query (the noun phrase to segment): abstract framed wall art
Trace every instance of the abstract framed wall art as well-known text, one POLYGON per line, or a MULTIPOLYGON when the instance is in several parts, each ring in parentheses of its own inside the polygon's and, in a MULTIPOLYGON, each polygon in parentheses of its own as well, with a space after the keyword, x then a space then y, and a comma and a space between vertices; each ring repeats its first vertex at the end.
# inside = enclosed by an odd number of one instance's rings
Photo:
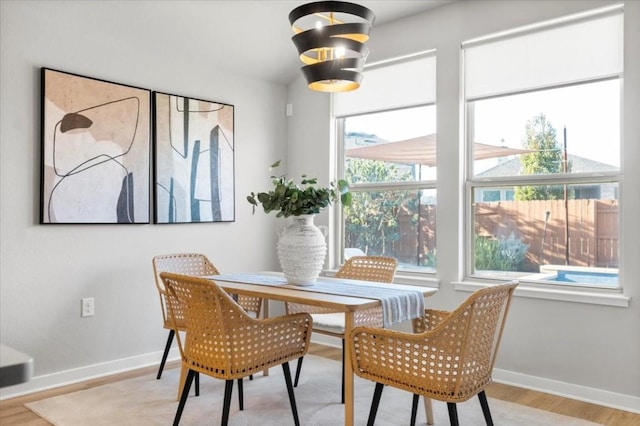
POLYGON ((153 94, 154 116, 154 147, 155 157, 154 168, 155 180, 154 184, 155 204, 154 222, 160 224, 214 222, 231 222, 235 220, 234 178, 234 106, 226 104, 156 92, 153 94))
POLYGON ((50 69, 42 67, 42 175, 40 224, 82 223, 91 224, 149 223, 150 209, 150 166, 151 94, 148 90, 50 69))

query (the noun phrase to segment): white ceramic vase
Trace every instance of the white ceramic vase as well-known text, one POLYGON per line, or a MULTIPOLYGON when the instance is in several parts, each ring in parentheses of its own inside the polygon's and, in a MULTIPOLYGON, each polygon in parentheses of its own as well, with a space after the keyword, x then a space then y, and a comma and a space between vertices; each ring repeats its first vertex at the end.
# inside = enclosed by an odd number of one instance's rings
POLYGON ((281 231, 277 247, 277 252, 280 264, 288 283, 298 285, 312 285, 321 273, 327 252, 326 235, 326 227, 314 225, 314 215, 301 215, 292 217, 291 223, 281 231))

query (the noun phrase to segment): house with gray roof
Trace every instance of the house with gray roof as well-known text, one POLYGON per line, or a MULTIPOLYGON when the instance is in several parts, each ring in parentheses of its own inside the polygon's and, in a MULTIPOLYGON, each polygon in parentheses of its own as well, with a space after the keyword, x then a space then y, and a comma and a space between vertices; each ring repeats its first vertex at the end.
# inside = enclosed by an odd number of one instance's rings
MULTIPOLYGON (((618 199, 618 186, 615 184, 606 184, 580 185, 574 188, 572 199, 618 199)), ((600 171, 605 172, 616 171, 617 167, 609 164, 603 163, 579 156, 568 154, 567 158, 570 170, 574 173, 600 171)), ((511 185, 506 187, 479 188, 475 194, 474 201, 479 202, 510 201, 514 199, 514 189, 511 185)), ((479 178, 490 177, 499 177, 516 176, 521 174, 521 163, 519 157, 514 157, 501 163, 478 174, 479 178)))

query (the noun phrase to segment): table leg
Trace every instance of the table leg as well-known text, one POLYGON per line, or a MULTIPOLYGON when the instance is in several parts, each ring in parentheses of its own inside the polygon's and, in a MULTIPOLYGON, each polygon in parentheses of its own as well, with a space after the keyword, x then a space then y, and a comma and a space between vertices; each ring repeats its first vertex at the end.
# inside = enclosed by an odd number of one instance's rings
POLYGON ((352 329, 353 329, 353 312, 345 312, 345 339, 344 362, 345 362, 344 371, 345 399, 345 426, 353 426, 354 422, 354 379, 352 366, 351 362, 350 343, 349 337, 352 329))
POLYGON ((424 398, 424 403, 427 422, 427 425, 432 425, 434 424, 433 413, 432 404, 432 400, 424 395, 423 400, 424 398))
MULTIPOLYGON (((263 301, 263 310, 262 308, 263 315, 263 319, 265 319, 269 318, 269 299, 264 298, 263 301)), ((263 369, 263 376, 268 376, 269 374, 269 369, 265 369, 264 371, 263 369)))
POLYGON ((177 399, 179 402, 186 380, 186 378, 188 370, 182 363, 181 368, 181 370, 178 388, 177 399))

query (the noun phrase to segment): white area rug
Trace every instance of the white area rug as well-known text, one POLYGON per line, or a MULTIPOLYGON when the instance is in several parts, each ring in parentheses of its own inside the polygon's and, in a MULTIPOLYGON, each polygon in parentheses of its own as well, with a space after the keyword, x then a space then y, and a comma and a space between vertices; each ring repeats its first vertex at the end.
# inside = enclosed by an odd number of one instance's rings
MULTIPOLYGON (((177 389, 180 369, 171 369, 164 372, 161 380, 156 380, 153 374, 25 404, 27 407, 56 426, 172 425, 177 405, 177 389)), ((305 357, 300 381, 295 393, 301 424, 307 426, 336 426, 344 424, 344 407, 340 402, 340 363, 320 357, 309 355, 305 357)), ((256 375, 252 381, 244 380, 244 411, 238 411, 237 382, 234 386, 229 424, 233 426, 275 426, 292 425, 293 421, 281 366, 270 370, 269 376, 256 375)), ((587 426, 596 424, 585 421, 490 398, 489 402, 495 426, 587 426)), ((181 425, 220 425, 224 381, 201 375, 200 396, 195 398, 192 390, 181 419, 181 425)), ((409 425, 412 394, 385 387, 376 419, 376 426, 409 425)), ((366 425, 374 384, 356 377, 355 388, 355 421, 357 425, 366 425)), ((457 405, 461 426, 481 426, 485 424, 477 397, 457 405)), ((433 401, 435 425, 449 426, 446 403, 433 401)), ((422 399, 418 411, 417 425, 427 424, 422 399)), ((295 372, 295 361, 289 365, 295 372)))

